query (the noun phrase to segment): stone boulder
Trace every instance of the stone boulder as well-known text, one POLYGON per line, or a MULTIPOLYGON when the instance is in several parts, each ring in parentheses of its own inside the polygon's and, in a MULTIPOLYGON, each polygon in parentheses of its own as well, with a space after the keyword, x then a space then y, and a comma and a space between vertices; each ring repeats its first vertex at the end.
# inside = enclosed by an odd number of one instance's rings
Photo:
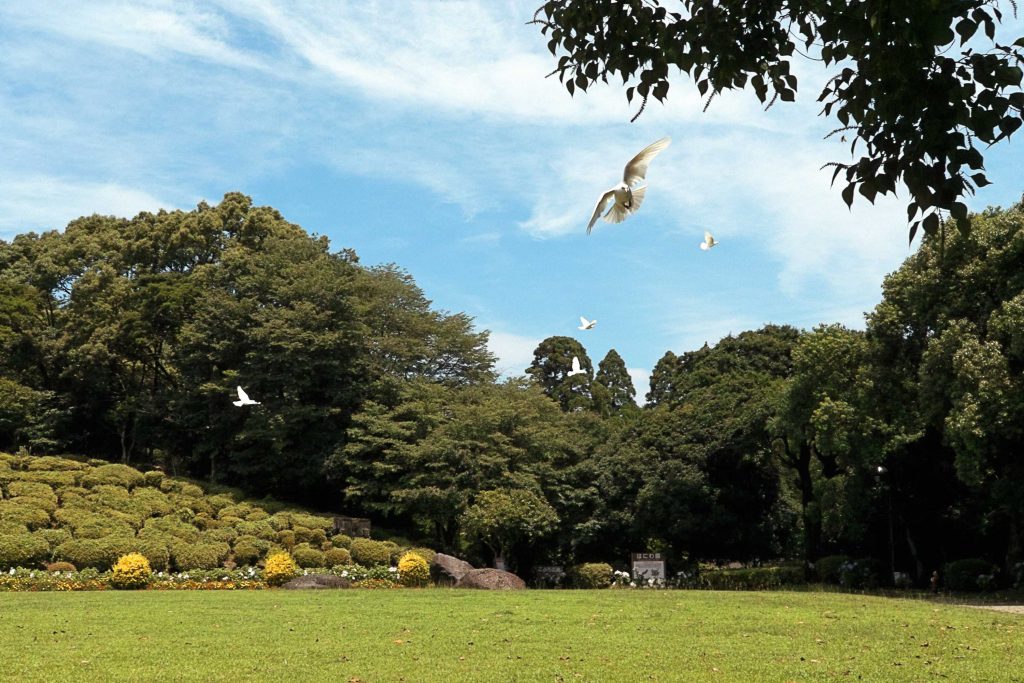
POLYGON ((492 568, 483 568, 481 569, 474 569, 464 574, 456 584, 456 588, 474 588, 492 590, 516 590, 525 589, 525 583, 521 578, 510 572, 492 568))
POLYGON ((294 578, 282 585, 282 588, 294 590, 309 589, 333 589, 348 588, 352 585, 348 578, 327 574, 312 574, 294 578))
POLYGON ((473 566, 467 562, 456 557, 440 553, 435 555, 431 565, 431 576, 435 584, 440 585, 454 585, 468 572, 474 570, 473 566))

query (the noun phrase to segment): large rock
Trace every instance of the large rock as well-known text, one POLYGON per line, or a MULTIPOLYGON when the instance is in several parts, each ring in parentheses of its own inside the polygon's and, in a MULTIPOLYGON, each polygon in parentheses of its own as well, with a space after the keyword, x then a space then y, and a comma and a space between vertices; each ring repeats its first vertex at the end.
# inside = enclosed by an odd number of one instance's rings
POLYGON ((456 557, 440 553, 435 555, 431 565, 431 573, 434 583, 438 585, 454 585, 468 572, 474 570, 473 566, 467 562, 456 557))
POLYGON ((287 589, 328 589, 349 588, 351 584, 348 578, 327 574, 312 574, 293 578, 281 587, 287 589))
POLYGON ((510 572, 492 568, 483 568, 481 569, 474 569, 464 574, 456 584, 457 588, 473 588, 493 590, 516 590, 525 589, 525 583, 521 578, 510 572))

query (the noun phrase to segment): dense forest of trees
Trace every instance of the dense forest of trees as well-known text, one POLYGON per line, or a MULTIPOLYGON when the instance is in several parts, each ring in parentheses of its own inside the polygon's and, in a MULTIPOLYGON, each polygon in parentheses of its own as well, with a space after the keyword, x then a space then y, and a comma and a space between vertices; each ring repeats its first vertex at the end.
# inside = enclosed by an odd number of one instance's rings
POLYGON ((524 376, 498 381, 484 333, 465 315, 434 310, 410 275, 395 266, 364 267, 350 250, 330 251, 330 245, 240 194, 227 194, 219 205, 121 218, 94 216, 74 220, 64 231, 21 235, 0 244, 0 450, 73 453, 165 469, 306 504, 361 514, 433 545, 487 560, 498 553, 524 573, 534 564, 624 559, 630 551, 661 550, 673 560, 806 558, 838 553, 871 558, 923 581, 942 562, 979 555, 1008 568, 1024 558, 1024 206, 974 215, 971 233, 931 238, 883 283, 883 300, 868 316, 864 332, 826 323, 808 331, 770 324, 692 351, 666 352, 654 370, 644 408, 638 407, 624 360, 612 349, 596 366, 578 340, 557 335, 541 341, 524 376), (239 383, 262 405, 239 409, 230 404, 239 383), (584 372, 569 376, 574 355, 584 372))

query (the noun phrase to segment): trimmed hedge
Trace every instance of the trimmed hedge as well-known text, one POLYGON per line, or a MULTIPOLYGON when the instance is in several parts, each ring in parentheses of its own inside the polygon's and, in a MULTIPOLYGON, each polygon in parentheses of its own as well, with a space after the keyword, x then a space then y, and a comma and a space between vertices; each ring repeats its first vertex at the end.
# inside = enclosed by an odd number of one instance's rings
POLYGON ((805 575, 802 567, 794 566, 783 566, 779 567, 759 567, 740 569, 717 570, 700 574, 701 586, 716 590, 758 590, 771 589, 789 585, 797 585, 805 583, 805 575))
POLYGON ((347 549, 341 548, 333 547, 323 552, 324 560, 324 566, 328 568, 341 565, 348 565, 352 563, 352 558, 350 553, 347 549))
POLYGON ((87 464, 79 461, 55 456, 36 456, 28 459, 25 469, 29 471, 78 471, 85 470, 89 468, 87 464))
POLYGON ((584 563, 573 568, 572 575, 573 584, 578 588, 589 589, 600 589, 607 588, 611 585, 613 572, 613 568, 608 563, 584 563))
POLYGON ((230 546, 223 542, 184 543, 177 541, 171 548, 174 566, 180 571, 186 571, 196 569, 214 569, 220 567, 222 563, 228 556, 230 552, 230 546))
POLYGON ((301 543, 294 547, 291 554, 296 563, 303 568, 307 568, 322 567, 326 566, 325 557, 323 552, 305 543, 301 543))
POLYGON ((840 554, 825 556, 817 560, 814 564, 814 570, 816 578, 822 583, 839 584, 841 567, 850 561, 849 556, 840 554))
POLYGON ((35 529, 49 526, 51 521, 50 513, 29 503, 12 500, 0 501, 0 520, 24 525, 30 529, 35 529))
POLYGON ((123 464, 107 464, 90 469, 83 474, 81 480, 83 486, 92 487, 106 484, 131 489, 144 483, 144 475, 136 469, 123 464))
POLYGON ((382 541, 377 541, 365 538, 358 538, 353 540, 349 549, 354 562, 364 566, 389 565, 391 560, 392 550, 392 545, 382 541))
POLYGON ((14 567, 33 567, 40 566, 50 559, 51 551, 50 546, 45 538, 29 533, 19 533, 21 534, 0 535, 0 569, 8 569, 14 567))

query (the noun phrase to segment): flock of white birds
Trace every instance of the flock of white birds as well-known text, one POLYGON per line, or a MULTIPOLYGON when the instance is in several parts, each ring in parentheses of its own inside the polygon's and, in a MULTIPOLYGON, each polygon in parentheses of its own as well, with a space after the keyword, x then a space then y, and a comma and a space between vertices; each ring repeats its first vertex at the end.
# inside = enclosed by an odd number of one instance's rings
MULTIPOLYGON (((586 229, 588 236, 598 219, 603 216, 604 221, 611 223, 619 223, 638 211, 644 200, 647 188, 646 175, 650 163, 658 154, 669 146, 671 142, 670 137, 664 137, 647 146, 636 155, 625 165, 622 181, 602 194, 595 207, 586 229)), ((237 391, 239 400, 233 401, 234 405, 240 407, 261 404, 251 399, 239 385, 237 391)), ((699 244, 700 250, 707 251, 719 244, 709 231, 704 232, 704 241, 699 244)), ((578 357, 574 356, 572 360, 572 369, 567 373, 569 377, 584 373, 578 357)), ((589 320, 581 315, 578 330, 591 330, 596 326, 597 320, 589 320)))
MULTIPOLYGON (((589 235, 598 219, 602 216, 607 223, 620 223, 639 209, 644 200, 647 188, 646 175, 650 163, 658 154, 669 146, 672 140, 668 137, 664 137, 647 146, 631 159, 625 166, 622 181, 604 193, 597 202, 586 230, 589 235)), ((708 251, 719 243, 708 230, 704 232, 704 241, 699 244, 701 250, 708 251)), ((571 377, 583 373, 578 357, 574 356, 572 360, 572 370, 566 374, 571 377)), ((577 329, 584 330, 593 329, 597 322, 580 315, 581 324, 577 329)))

